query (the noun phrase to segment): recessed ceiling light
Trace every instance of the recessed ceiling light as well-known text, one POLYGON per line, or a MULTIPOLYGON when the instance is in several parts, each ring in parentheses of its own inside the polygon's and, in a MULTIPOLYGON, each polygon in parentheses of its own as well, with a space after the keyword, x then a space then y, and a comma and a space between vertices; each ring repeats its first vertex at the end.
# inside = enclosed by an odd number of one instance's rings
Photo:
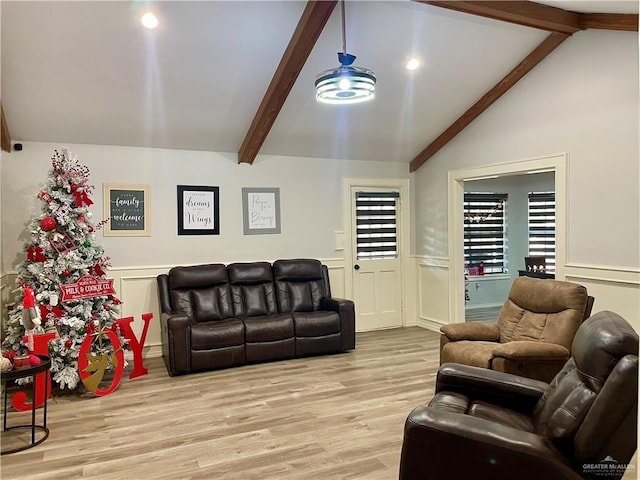
POLYGON ((144 27, 151 29, 156 28, 158 25, 158 20, 156 16, 152 13, 148 12, 141 17, 141 22, 144 27))
POLYGON ((420 61, 416 58, 410 58, 405 65, 405 68, 412 71, 417 69, 420 65, 420 61))

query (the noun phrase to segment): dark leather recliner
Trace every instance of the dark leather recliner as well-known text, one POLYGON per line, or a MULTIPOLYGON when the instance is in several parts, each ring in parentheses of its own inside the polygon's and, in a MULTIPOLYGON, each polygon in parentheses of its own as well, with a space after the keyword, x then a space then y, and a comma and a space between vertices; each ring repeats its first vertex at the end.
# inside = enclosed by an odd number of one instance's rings
POLYGON ((439 369, 436 382, 436 393, 428 406, 415 408, 406 419, 400 466, 400 480, 459 479, 523 480, 546 479, 620 478, 637 447, 638 370, 638 335, 624 319, 615 313, 605 311, 592 316, 581 325, 573 340, 573 355, 549 384, 520 376, 459 364, 444 364, 439 369))
POLYGON ((331 297, 327 266, 314 259, 277 260, 273 265, 263 262, 200 265, 185 267, 174 267, 168 273, 157 276, 159 299, 162 312, 161 327, 163 357, 170 375, 176 375, 255 362, 355 349, 355 311, 353 301, 331 297))

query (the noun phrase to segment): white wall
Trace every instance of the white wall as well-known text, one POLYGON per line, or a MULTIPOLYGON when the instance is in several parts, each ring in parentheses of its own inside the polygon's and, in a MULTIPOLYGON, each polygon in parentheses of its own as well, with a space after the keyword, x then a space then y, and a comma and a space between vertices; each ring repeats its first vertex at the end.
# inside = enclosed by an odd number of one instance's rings
POLYGON ((415 173, 415 200, 416 254, 418 261, 418 281, 426 289, 422 294, 428 301, 418 299, 423 323, 447 323, 451 321, 446 303, 448 296, 448 265, 450 257, 447 218, 447 174, 450 170, 510 162, 568 152, 568 201, 566 278, 586 285, 598 293, 593 310, 611 309, 626 316, 640 330, 640 235, 638 88, 638 35, 633 33, 589 30, 575 34, 415 173))
MULTIPOLYGON (((90 181, 96 188, 91 209, 95 223, 103 218, 102 183, 150 184, 151 190, 151 237, 105 237, 98 231, 96 241, 103 246, 113 266, 107 275, 114 278, 119 297, 124 301, 122 315, 137 317, 133 328, 139 333, 142 323, 140 315, 151 310, 158 319, 155 276, 172 266, 198 263, 267 260, 282 258, 308 257, 322 259, 329 267, 333 296, 345 295, 343 251, 335 251, 334 232, 343 230, 341 191, 343 177, 372 178, 407 178, 409 174, 407 164, 303 158, 259 156, 253 165, 238 165, 235 154, 90 145, 64 145, 48 143, 24 142, 22 151, 4 155, 1 169, 2 233, 2 266, 5 272, 12 272, 24 257, 23 246, 26 225, 31 217, 40 214, 41 201, 36 197, 47 177, 53 150, 65 146, 90 168, 90 181), (177 236, 177 197, 176 188, 177 184, 220 186, 220 236, 177 236), (282 233, 275 235, 243 235, 241 187, 280 187, 282 233)), ((147 344, 153 347, 161 343, 157 319, 150 327, 147 344)), ((4 275, 2 285, 9 285, 13 280, 13 275, 4 275)))
MULTIPOLYGON (((322 258, 335 256, 333 231, 343 230, 341 214, 341 178, 346 177, 408 177, 407 165, 391 163, 260 156, 253 165, 244 164, 238 165, 234 154, 158 149, 84 145, 66 145, 79 161, 90 168, 90 180, 96 187, 92 209, 94 222, 103 219, 102 183, 138 183, 151 185, 151 237, 104 237, 99 232, 96 237, 111 258, 114 267, 187 264, 216 261, 259 260, 304 256, 322 258), (220 186, 220 235, 192 236, 177 236, 177 209, 176 188, 177 184, 220 186), (282 234, 243 236, 241 187, 280 187, 282 234)), ((22 233, 30 217, 40 213, 41 202, 36 197, 47 175, 53 150, 63 145, 25 142, 23 152, 13 152, 5 158, 2 169, 2 197, 6 206, 2 224, 3 264, 6 271, 11 271, 22 254, 22 233)))

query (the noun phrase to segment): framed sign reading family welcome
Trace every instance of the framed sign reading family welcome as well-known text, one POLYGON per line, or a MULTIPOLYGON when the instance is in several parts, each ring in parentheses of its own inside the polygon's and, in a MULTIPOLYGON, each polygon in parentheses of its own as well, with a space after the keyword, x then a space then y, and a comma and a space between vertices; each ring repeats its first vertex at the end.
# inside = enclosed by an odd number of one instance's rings
POLYGON ((178 224, 178 235, 220 235, 219 214, 219 187, 207 186, 191 186, 177 185, 177 192, 178 224))
POLYGON ((108 220, 103 228, 103 236, 150 236, 150 185, 112 184, 103 184, 103 193, 104 215, 108 220))

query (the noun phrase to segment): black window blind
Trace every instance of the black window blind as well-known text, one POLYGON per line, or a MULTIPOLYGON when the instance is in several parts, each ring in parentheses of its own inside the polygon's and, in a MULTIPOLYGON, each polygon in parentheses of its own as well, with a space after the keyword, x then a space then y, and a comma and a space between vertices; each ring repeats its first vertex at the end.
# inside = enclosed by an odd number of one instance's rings
POLYGON ((555 202, 555 192, 530 192, 528 195, 528 248, 529 256, 542 256, 546 257, 546 272, 555 272, 555 219, 556 215, 555 202))
POLYGON ((397 222, 399 192, 356 192, 356 222, 357 226, 356 243, 357 256, 358 260, 367 259, 377 259, 396 258, 398 254, 397 222))
POLYGON ((506 193, 468 192, 464 194, 464 253, 465 267, 478 267, 480 263, 483 263, 485 274, 498 273, 503 273, 507 272, 506 251, 506 204, 508 196, 506 193))

